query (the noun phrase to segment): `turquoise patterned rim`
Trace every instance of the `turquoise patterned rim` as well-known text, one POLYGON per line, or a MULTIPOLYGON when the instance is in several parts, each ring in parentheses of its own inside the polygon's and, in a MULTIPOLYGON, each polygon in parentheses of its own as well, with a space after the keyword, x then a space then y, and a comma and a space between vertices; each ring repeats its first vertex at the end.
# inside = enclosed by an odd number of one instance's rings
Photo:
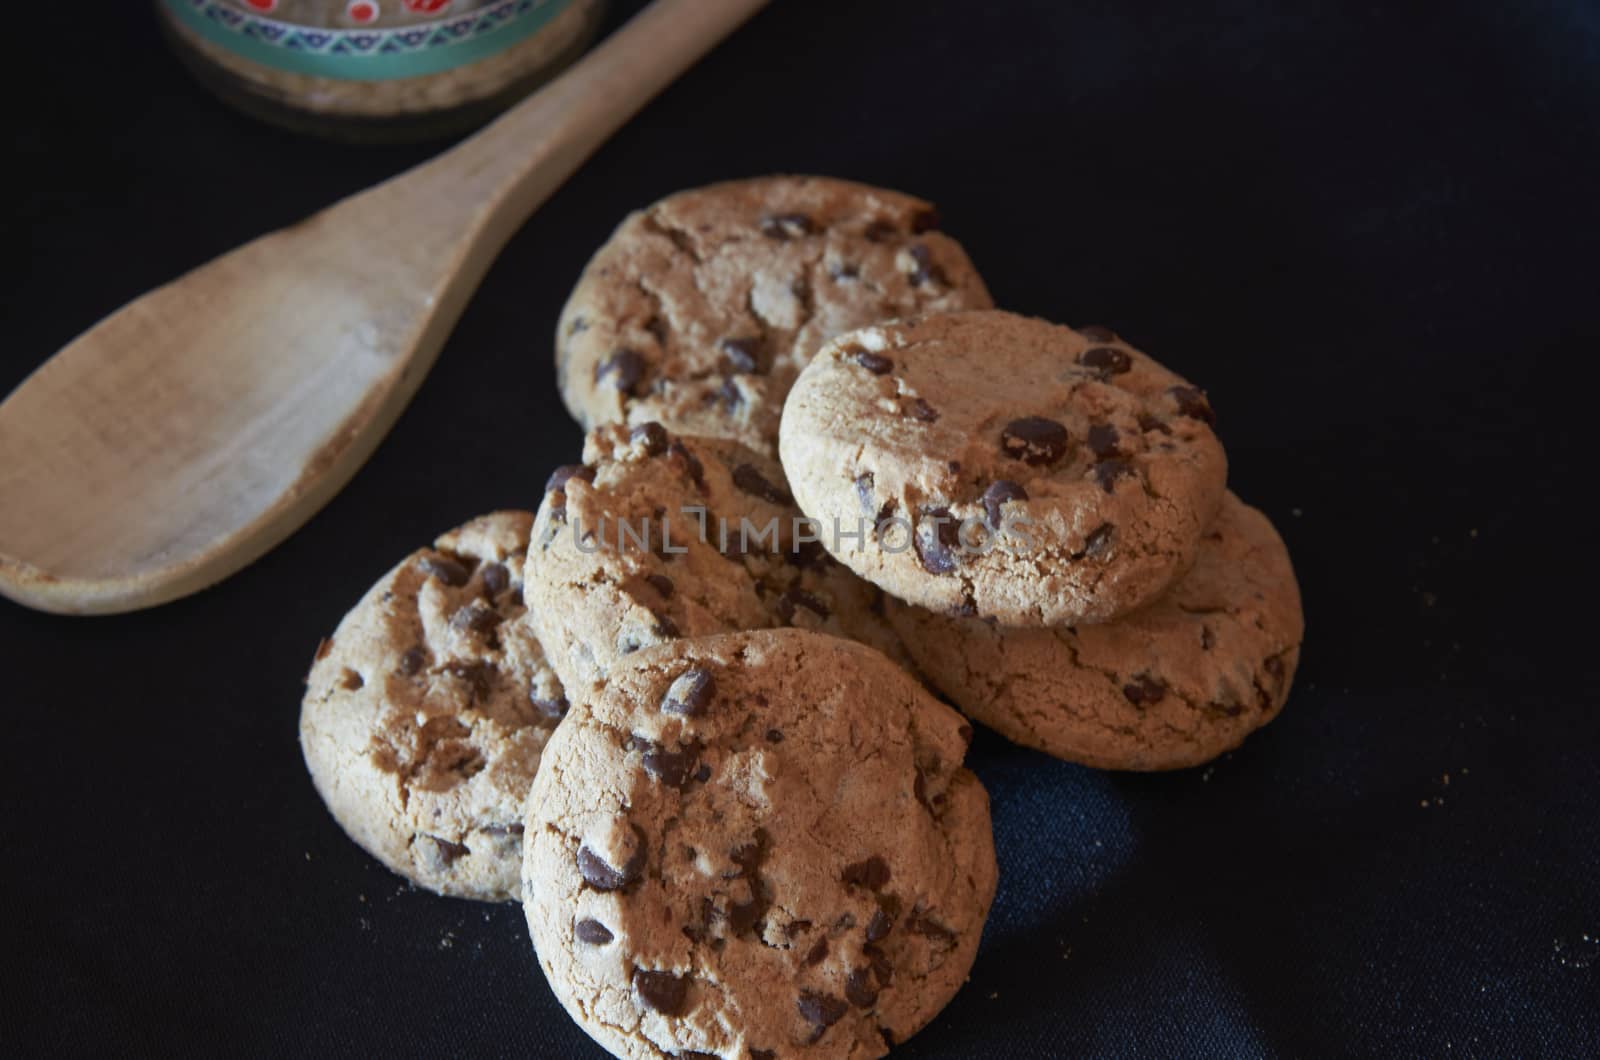
POLYGON ((174 19, 204 39, 247 60, 282 71, 339 80, 358 81, 396 80, 436 74, 482 60, 530 37, 568 6, 569 0, 503 0, 464 15, 392 28, 349 29, 300 26, 241 11, 223 0, 163 0, 174 19))

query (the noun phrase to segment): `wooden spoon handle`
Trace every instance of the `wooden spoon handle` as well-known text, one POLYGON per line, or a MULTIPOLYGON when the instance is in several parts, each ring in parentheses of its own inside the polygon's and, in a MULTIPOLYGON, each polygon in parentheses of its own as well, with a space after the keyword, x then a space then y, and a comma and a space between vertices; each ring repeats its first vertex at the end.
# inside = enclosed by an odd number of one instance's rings
POLYGON ((474 255, 492 257, 525 221, 617 129, 714 46, 766 4, 767 0, 656 0, 563 75, 458 146, 373 190, 376 194, 430 205, 421 215, 395 203, 385 204, 392 216, 426 218, 429 242, 438 237, 441 251, 464 236, 472 240, 474 255), (454 204, 461 213, 454 214, 440 204, 454 204))

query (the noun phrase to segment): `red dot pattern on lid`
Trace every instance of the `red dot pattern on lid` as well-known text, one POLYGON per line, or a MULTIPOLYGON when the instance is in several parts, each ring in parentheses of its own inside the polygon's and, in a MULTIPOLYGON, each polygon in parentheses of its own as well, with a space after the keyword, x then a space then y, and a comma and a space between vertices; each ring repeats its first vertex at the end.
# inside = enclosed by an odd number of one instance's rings
POLYGON ((360 23, 366 23, 371 22, 377 18, 379 13, 379 7, 375 0, 351 0, 346 9, 347 16, 354 21, 360 23))

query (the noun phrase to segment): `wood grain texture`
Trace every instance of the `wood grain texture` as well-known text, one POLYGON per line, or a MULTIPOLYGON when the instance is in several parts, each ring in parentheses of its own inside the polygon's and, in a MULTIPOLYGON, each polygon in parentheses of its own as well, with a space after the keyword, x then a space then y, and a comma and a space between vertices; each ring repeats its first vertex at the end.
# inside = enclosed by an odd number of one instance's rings
POLYGON ((367 459, 417 389, 483 275, 510 236, 617 128, 697 59, 763 5, 766 0, 658 0, 571 70, 479 133, 432 161, 229 253, 120 309, 48 360, 0 405, 0 594, 41 610, 78 614, 115 613, 161 604, 219 581, 273 547, 333 497, 367 459))

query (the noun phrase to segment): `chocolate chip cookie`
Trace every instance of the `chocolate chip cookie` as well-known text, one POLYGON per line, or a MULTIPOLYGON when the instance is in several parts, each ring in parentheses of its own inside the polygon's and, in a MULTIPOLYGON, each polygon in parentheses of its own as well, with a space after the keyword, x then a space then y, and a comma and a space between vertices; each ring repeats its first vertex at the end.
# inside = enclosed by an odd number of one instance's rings
POLYGON ((996 310, 941 315, 865 328, 833 339, 807 367, 791 392, 782 420, 780 454, 800 507, 822 524, 824 543, 843 562, 896 597, 945 614, 991 617, 1006 625, 1041 626, 1106 621, 1152 601, 1192 564, 1202 533, 1215 518, 1225 488, 1226 462, 1204 394, 1103 328, 1079 331, 996 310))
POLYGON ((952 618, 891 601, 890 616, 930 680, 970 716, 1015 741, 1075 762, 1104 768, 1150 770, 1192 767, 1237 746, 1249 733, 1272 720, 1284 705, 1296 667, 1303 631, 1300 598, 1287 550, 1267 518, 1229 493, 1217 522, 1205 533, 1195 567, 1155 604, 1111 623, 1052 629, 1004 629, 978 619, 952 618))
POLYGON ((583 425, 656 421, 683 433, 733 438, 762 451, 773 452, 783 400, 793 380, 825 339, 845 330, 918 312, 989 307, 990 296, 959 243, 941 233, 933 205, 911 196, 846 181, 800 175, 726 182, 676 194, 628 217, 589 263, 561 316, 557 338, 558 379, 567 407, 583 425))
POLYGON ((654 423, 601 426, 587 436, 582 464, 563 467, 551 476, 537 519, 526 575, 533 623, 555 669, 570 689, 604 678, 620 659, 640 649, 678 638, 792 625, 862 640, 909 666, 897 637, 882 616, 882 593, 833 560, 803 525, 778 462, 731 440, 679 436, 654 423))
POLYGON ((961 766, 970 733, 961 719, 880 655, 850 642, 798 630, 767 630, 669 644, 638 653, 614 668, 606 685, 582 696, 550 743, 529 803, 523 901, 535 949, 550 986, 575 1020, 604 1047, 620 1057, 874 1057, 921 1028, 952 998, 971 966, 997 881, 987 797, 977 778, 961 766))
POLYGON ((317 650, 302 708, 300 733, 303 753, 315 785, 337 821, 352 838, 392 870, 437 893, 486 900, 511 900, 517 896, 525 799, 549 736, 568 704, 525 615, 521 574, 533 518, 530 513, 505 511, 475 519, 405 559, 372 588, 317 650))

